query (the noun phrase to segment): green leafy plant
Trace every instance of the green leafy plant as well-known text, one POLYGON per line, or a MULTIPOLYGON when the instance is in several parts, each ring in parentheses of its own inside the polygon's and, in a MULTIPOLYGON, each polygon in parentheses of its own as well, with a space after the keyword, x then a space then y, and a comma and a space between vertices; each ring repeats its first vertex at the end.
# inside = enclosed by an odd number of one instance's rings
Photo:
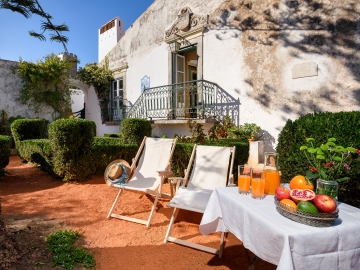
POLYGON ((87 64, 82 68, 80 67, 77 74, 78 79, 86 84, 90 86, 90 85, 94 87, 96 95, 100 101, 100 105, 102 122, 104 123, 110 119, 108 113, 108 101, 110 97, 110 82, 113 78, 112 71, 108 69, 108 62, 105 58, 105 66, 99 66, 95 63, 91 63, 87 64))
POLYGON ((146 136, 151 136, 152 131, 151 122, 145 119, 137 118, 125 118, 121 123, 121 129, 122 137, 124 141, 124 143, 131 144, 135 144, 140 145, 145 135, 146 136))
POLYGON ((219 138, 227 138, 228 136, 228 130, 234 126, 234 122, 233 124, 231 117, 229 115, 225 115, 223 119, 220 121, 216 121, 210 129, 209 128, 208 135, 210 140, 216 140, 219 138))
POLYGON ((249 140, 250 139, 256 137, 257 133, 261 130, 261 127, 256 125, 255 123, 244 123, 241 127, 241 128, 249 140))
MULTIPOLYGON (((36 113, 42 110, 45 105, 49 106, 54 109, 54 113, 59 113, 61 117, 65 115, 66 108, 70 108, 70 93, 69 76, 71 65, 74 60, 68 59, 62 60, 54 54, 51 54, 44 57, 43 60, 39 60, 35 63, 24 61, 20 59, 18 66, 16 70, 22 79, 24 84, 20 92, 19 101, 33 107, 36 113)), ((57 117, 53 116, 54 120, 57 117)))
POLYGON ((344 147, 336 144, 336 138, 329 138, 326 143, 319 146, 314 146, 315 138, 306 138, 307 145, 300 146, 300 150, 303 152, 309 163, 309 169, 307 172, 306 177, 309 179, 315 179, 320 178, 324 180, 341 182, 349 179, 349 177, 344 177, 345 173, 350 170, 350 165, 353 160, 350 153, 356 153, 356 149, 352 147, 344 147))
POLYGON ((79 263, 83 264, 85 268, 93 268, 96 263, 93 254, 89 254, 82 248, 74 247, 73 245, 77 239, 81 237, 80 233, 66 230, 61 230, 53 234, 51 234, 45 239, 48 244, 49 251, 53 253, 52 261, 52 266, 60 265, 66 269, 71 269, 79 263))

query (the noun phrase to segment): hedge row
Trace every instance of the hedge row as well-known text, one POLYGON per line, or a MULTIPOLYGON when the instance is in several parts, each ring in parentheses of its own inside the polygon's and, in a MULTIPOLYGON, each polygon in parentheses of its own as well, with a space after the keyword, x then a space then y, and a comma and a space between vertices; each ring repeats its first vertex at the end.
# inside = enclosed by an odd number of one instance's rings
POLYGON ((12 141, 10 136, 2 135, 0 135, 0 174, 2 173, 4 168, 8 165, 9 161, 9 158, 11 149, 11 145, 12 141))
MULTIPOLYGON (((281 172, 282 181, 289 182, 297 174, 305 175, 309 165, 307 160, 303 153, 299 150, 301 146, 306 144, 306 138, 311 137, 315 139, 314 145, 319 145, 326 142, 328 138, 332 137, 336 138, 336 144, 346 147, 351 146, 356 148, 360 148, 360 111, 355 111, 351 112, 341 112, 337 113, 325 112, 316 112, 302 116, 294 121, 288 120, 285 126, 279 135, 278 140, 277 151, 279 155, 279 165, 281 172)), ((351 165, 351 169, 349 174, 350 180, 346 182, 340 183, 339 200, 360 208, 360 198, 358 195, 360 191, 360 161, 354 160, 351 165)))
MULTIPOLYGON (((94 123, 88 120, 76 119, 63 119, 52 122, 49 126, 49 139, 38 139, 18 141, 18 144, 21 149, 21 156, 25 159, 32 162, 39 163, 43 169, 53 173, 67 181, 74 180, 82 181, 87 179, 94 174, 102 174, 109 163, 114 160, 119 158, 127 160, 130 163, 137 153, 139 145, 135 144, 124 144, 121 138, 103 137, 94 137, 94 123)), ((177 143, 172 162, 172 169, 176 176, 183 176, 184 169, 187 167, 194 144, 177 143)), ((249 148, 248 142, 241 142, 233 140, 223 139, 216 142, 206 142, 210 145, 229 146, 236 145, 235 164, 245 164, 248 158, 249 148)), ((235 174, 238 166, 234 166, 235 174)))

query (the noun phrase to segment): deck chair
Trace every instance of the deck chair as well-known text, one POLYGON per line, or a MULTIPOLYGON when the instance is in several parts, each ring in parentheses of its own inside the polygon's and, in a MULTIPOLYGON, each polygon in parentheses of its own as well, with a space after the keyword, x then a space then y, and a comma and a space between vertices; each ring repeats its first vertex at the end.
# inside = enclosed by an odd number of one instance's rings
POLYGON ((176 194, 167 205, 174 208, 173 213, 165 236, 164 243, 168 241, 180 244, 211 253, 216 254, 221 258, 224 244, 224 233, 222 233, 220 241, 220 249, 216 249, 169 236, 179 209, 182 209, 202 213, 204 213, 208 201, 214 189, 218 187, 224 187, 228 185, 234 185, 232 171, 234 161, 235 147, 202 146, 195 145, 187 168, 185 172, 184 178, 174 177, 168 179, 176 183, 176 194), (192 171, 190 179, 188 180, 191 167, 192 171))
POLYGON ((130 175, 131 175, 126 185, 110 184, 109 185, 120 189, 108 214, 107 218, 113 217, 146 225, 147 228, 149 226, 156 207, 159 196, 164 197, 172 197, 172 195, 162 193, 162 188, 165 177, 171 176, 172 174, 170 164, 172 156, 174 152, 177 139, 169 139, 144 137, 144 138, 136 155, 132 162, 130 175), (149 194, 155 196, 155 199, 148 220, 144 220, 113 213, 115 207, 122 191, 128 191, 139 192, 143 194, 149 194))

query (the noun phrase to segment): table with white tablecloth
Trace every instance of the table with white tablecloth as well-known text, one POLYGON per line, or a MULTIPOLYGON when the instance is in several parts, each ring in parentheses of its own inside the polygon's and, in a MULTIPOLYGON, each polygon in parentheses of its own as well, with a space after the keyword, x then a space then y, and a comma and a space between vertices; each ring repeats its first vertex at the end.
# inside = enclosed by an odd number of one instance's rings
POLYGON ((278 266, 277 269, 289 270, 294 269, 342 269, 346 270, 355 269, 360 269, 360 209, 338 202, 339 216, 332 227, 313 227, 295 222, 279 214, 274 203, 274 196, 268 195, 262 200, 255 200, 249 195, 239 195, 237 187, 227 187, 225 188, 216 188, 213 192, 208 203, 200 225, 200 232, 205 235, 219 231, 231 232, 242 241, 243 245, 257 256, 262 259, 278 266))

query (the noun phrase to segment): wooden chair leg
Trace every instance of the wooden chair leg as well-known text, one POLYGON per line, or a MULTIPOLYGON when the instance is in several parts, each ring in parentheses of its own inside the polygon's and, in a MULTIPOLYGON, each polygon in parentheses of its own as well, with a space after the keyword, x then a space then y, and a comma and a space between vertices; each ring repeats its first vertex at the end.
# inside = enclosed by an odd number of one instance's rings
POLYGON ((158 200, 159 196, 159 193, 157 193, 155 198, 154 203, 152 207, 148 221, 146 225, 146 227, 149 227, 150 225, 151 220, 157 205, 158 200))
POLYGON ((167 243, 168 239, 169 236, 174 222, 176 218, 178 211, 177 207, 176 209, 175 207, 171 218, 169 224, 166 234, 164 241, 164 243, 167 243))
POLYGON ((120 196, 120 194, 122 190, 123 189, 119 189, 119 191, 116 197, 110 210, 107 216, 107 218, 111 218, 110 217, 117 203, 120 196))

